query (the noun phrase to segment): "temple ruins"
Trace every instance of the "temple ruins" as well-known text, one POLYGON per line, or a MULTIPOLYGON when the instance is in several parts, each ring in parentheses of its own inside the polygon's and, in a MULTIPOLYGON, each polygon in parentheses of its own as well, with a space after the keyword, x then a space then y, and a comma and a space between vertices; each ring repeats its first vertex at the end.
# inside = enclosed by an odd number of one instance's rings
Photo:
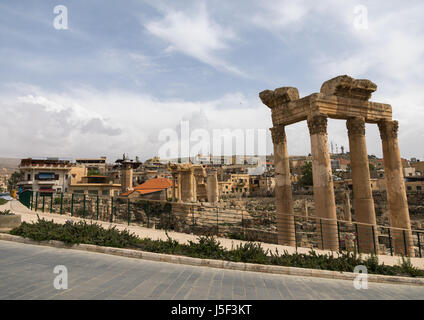
POLYGON ((213 169, 206 170, 202 165, 196 165, 189 163, 184 164, 173 164, 170 166, 172 175, 172 202, 176 201, 185 203, 202 202, 217 203, 219 200, 219 195, 217 171, 213 169))
POLYGON ((374 205, 370 183, 370 177, 365 135, 365 123, 378 124, 382 142, 385 176, 392 234, 395 253, 414 255, 409 213, 398 142, 398 122, 392 119, 392 110, 391 105, 368 101, 377 87, 371 80, 356 79, 343 75, 327 81, 322 85, 320 92, 301 98, 296 87, 285 87, 263 91, 259 95, 263 103, 271 109, 273 125, 271 130, 274 147, 276 188, 275 189, 277 220, 278 244, 295 246, 295 231, 290 171, 285 126, 306 120, 309 128, 312 158, 314 199, 318 241, 321 249, 339 250, 338 230, 333 182, 327 135, 327 118, 345 120, 349 139, 353 189, 353 203, 359 240, 361 240, 361 252, 373 252, 373 247, 378 246, 378 235, 374 205))

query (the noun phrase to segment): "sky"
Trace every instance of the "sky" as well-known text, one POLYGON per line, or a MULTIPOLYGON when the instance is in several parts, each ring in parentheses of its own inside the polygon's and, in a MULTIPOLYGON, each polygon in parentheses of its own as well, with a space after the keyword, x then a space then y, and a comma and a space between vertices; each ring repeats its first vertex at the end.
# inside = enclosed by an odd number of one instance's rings
MULTIPOLYGON (((270 111, 258 98, 259 91, 286 86, 297 87, 301 97, 318 92, 323 82, 338 75, 345 75, 372 80, 379 87, 370 100, 392 104, 393 118, 399 121, 399 143, 402 157, 424 159, 424 22, 424 2, 411 0, 406 3, 391 0, 357 1, 322 0, 270 1, 236 0, 229 1, 207 0, 186 1, 136 0, 119 1, 81 0, 2 0, 0 7, 0 157, 53 157, 70 158, 107 156, 111 162, 125 154, 145 160, 157 155, 166 142, 166 132, 181 132, 182 121, 189 124, 190 134, 197 129, 212 135, 213 129, 255 131, 255 154, 260 150, 273 153, 269 129, 272 125, 270 111), (259 132, 266 132, 266 141, 259 140, 259 132), (56 6, 67 9, 55 11, 56 6)), ((310 153, 310 142, 306 122, 286 127, 289 155, 301 155, 310 153)), ((328 142, 349 150, 345 121, 328 120, 328 142)), ((376 125, 366 125, 368 154, 382 156, 381 139, 376 125)))

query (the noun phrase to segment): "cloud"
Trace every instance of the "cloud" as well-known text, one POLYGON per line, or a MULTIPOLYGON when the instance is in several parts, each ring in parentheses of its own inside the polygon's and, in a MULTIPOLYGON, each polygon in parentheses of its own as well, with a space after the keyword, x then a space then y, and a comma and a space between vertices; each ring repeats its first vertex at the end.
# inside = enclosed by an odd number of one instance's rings
POLYGON ((146 22, 145 27, 149 33, 163 40, 169 44, 166 51, 171 52, 179 52, 183 54, 194 58, 219 70, 242 76, 247 76, 236 67, 230 64, 220 57, 219 53, 230 49, 229 42, 235 40, 236 37, 233 31, 218 24, 212 20, 208 13, 204 2, 200 2, 194 9, 183 11, 168 8, 164 14, 163 19, 146 22))

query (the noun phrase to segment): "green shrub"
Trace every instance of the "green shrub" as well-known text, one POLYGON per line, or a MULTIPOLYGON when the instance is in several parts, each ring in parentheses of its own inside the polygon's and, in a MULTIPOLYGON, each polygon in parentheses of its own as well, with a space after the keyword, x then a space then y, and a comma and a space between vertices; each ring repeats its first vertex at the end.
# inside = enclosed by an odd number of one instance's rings
POLYGON ((3 205, 7 203, 8 201, 2 198, 0 198, 0 205, 3 205))

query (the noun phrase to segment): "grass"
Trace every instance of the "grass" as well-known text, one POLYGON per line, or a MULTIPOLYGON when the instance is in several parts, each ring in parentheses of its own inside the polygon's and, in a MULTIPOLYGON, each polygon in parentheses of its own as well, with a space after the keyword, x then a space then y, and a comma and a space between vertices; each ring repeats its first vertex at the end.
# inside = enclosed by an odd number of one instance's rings
POLYGON ((277 250, 273 252, 266 250, 258 243, 248 242, 231 249, 224 248, 214 237, 204 236, 198 238, 196 242, 190 241, 186 244, 181 244, 168 236, 166 241, 162 240, 142 239, 126 230, 121 231, 113 227, 105 229, 100 225, 94 223, 88 224, 84 221, 74 222, 69 220, 63 225, 41 219, 31 224, 24 222, 18 227, 10 231, 11 234, 38 241, 51 240, 58 240, 70 245, 80 243, 111 247, 139 249, 144 251, 187 256, 197 258, 217 259, 228 261, 318 269, 349 272, 353 272, 355 266, 362 265, 366 266, 370 274, 396 275, 416 277, 424 277, 424 271, 413 266, 409 259, 403 258, 402 264, 395 266, 389 266, 379 263, 378 257, 374 255, 364 258, 355 252, 343 252, 336 254, 318 254, 313 250, 306 254, 300 253, 289 254, 286 250, 280 254, 277 250))
POLYGON ((0 205, 3 205, 7 203, 8 201, 2 198, 0 198, 0 205))

